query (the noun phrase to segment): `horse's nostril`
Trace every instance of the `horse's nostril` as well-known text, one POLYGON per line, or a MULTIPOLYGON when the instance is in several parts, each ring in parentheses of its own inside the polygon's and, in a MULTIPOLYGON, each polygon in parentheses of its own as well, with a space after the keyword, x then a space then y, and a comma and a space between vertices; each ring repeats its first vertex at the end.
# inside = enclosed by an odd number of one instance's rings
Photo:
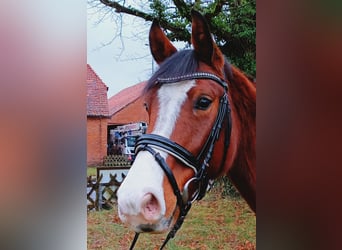
POLYGON ((158 220, 160 217, 160 211, 161 211, 159 203, 156 197, 151 193, 146 193, 148 194, 145 194, 142 200, 141 207, 141 211, 145 219, 152 222, 153 221, 158 220))

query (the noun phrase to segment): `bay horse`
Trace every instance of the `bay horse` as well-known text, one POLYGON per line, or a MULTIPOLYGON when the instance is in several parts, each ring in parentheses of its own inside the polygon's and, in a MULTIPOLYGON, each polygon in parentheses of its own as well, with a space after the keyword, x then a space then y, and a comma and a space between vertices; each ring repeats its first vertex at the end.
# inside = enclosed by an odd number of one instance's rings
POLYGON ((136 158, 128 174, 118 190, 118 212, 120 219, 136 232, 131 248, 133 248, 140 232, 158 233, 169 232, 161 248, 173 237, 182 224, 193 202, 203 198, 212 181, 220 176, 227 175, 253 211, 256 213, 256 154, 255 150, 256 138, 256 85, 252 82, 237 68, 229 64, 214 41, 205 18, 198 12, 193 10, 191 14, 192 18, 192 32, 191 37, 193 49, 177 51, 161 29, 157 21, 153 22, 149 35, 150 49, 155 61, 159 64, 159 68, 149 80, 145 89, 145 106, 149 116, 149 124, 147 133, 138 139, 135 147, 136 158))

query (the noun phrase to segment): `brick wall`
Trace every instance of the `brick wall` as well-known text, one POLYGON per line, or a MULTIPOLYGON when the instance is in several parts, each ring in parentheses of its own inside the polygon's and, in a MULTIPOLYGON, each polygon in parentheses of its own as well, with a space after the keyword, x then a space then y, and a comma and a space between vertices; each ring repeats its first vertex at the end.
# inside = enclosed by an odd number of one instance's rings
POLYGON ((141 97, 135 101, 131 103, 121 110, 117 112, 113 115, 109 121, 109 124, 124 124, 136 122, 147 122, 148 124, 148 116, 146 110, 144 106, 144 99, 145 98, 141 97))
POLYGON ((92 117, 88 117, 87 120, 87 165, 97 165, 102 164, 103 157, 107 155, 107 131, 108 119, 106 118, 92 117))

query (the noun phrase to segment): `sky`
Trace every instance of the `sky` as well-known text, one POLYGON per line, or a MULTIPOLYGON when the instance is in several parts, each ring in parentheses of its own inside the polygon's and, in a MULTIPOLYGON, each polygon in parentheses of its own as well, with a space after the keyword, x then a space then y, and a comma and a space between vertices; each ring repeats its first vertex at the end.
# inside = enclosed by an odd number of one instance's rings
POLYGON ((108 91, 108 98, 116 94, 123 89, 148 79, 151 75, 152 71, 152 66, 155 67, 155 62, 153 62, 148 45, 148 34, 151 23, 138 18, 132 17, 128 15, 123 15, 124 22, 122 27, 123 33, 122 40, 118 37, 112 41, 119 29, 114 20, 109 17, 99 22, 99 18, 103 17, 103 13, 94 13, 94 9, 88 9, 87 14, 87 62, 109 88, 108 91))
MULTIPOLYGON (((110 18, 110 14, 102 20, 104 13, 94 11, 94 9, 88 8, 87 13, 87 62, 109 88, 107 94, 109 98, 127 87, 132 86, 142 81, 148 80, 158 66, 152 58, 150 51, 148 39, 148 35, 151 23, 142 19, 125 14, 122 15, 123 20, 122 31, 122 40, 115 36, 120 29, 115 20, 119 14, 116 14, 114 18, 110 18)), ((173 43, 176 48, 181 49, 185 47, 185 42, 176 42, 173 43)))

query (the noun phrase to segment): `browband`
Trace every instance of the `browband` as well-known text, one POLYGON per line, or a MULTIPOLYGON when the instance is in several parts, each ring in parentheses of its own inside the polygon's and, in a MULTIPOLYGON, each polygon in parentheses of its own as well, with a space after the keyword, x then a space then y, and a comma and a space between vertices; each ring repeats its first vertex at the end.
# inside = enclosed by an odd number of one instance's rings
POLYGON ((169 84, 173 83, 187 80, 200 79, 209 79, 214 81, 221 85, 225 90, 228 90, 228 84, 223 80, 217 76, 213 74, 205 72, 195 72, 195 73, 179 76, 175 77, 163 78, 157 78, 157 79, 156 83, 169 84))

